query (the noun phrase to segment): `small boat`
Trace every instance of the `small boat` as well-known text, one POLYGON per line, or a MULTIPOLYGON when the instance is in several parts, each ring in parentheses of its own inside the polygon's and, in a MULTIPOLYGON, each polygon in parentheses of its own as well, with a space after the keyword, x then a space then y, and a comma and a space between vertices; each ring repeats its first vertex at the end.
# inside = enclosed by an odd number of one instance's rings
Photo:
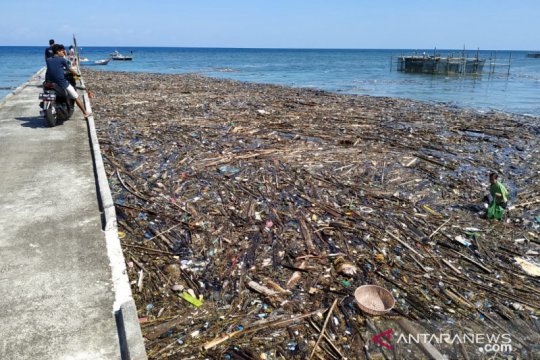
POLYGON ((534 58, 540 58, 540 52, 532 52, 534 53, 529 53, 528 52, 527 57, 534 58))
POLYGON ((122 60, 126 61, 129 60, 133 60, 133 57, 131 56, 122 55, 121 53, 115 50, 114 52, 110 54, 112 60, 122 60))
POLYGON ((85 66, 94 65, 107 65, 111 60, 111 58, 107 58, 109 59, 105 59, 93 61, 88 60, 84 61, 83 62, 81 59, 80 64, 85 66))

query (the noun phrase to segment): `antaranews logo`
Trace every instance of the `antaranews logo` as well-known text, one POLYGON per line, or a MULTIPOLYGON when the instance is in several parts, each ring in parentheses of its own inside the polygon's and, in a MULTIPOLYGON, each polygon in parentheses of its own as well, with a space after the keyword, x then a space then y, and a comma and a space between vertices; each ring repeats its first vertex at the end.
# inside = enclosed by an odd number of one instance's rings
MULTIPOLYGON (((414 335, 410 334, 407 335, 402 333, 398 335, 395 344, 413 344, 430 343, 433 345, 445 345, 462 344, 477 345, 479 350, 484 353, 497 352, 509 352, 513 351, 511 335, 507 333, 502 334, 486 333, 472 333, 452 334, 443 332, 434 334, 428 333, 419 333, 414 335)), ((392 339, 395 329, 389 329, 372 337, 372 341, 388 349, 393 349, 392 339)))
POLYGON ((372 337, 371 340, 382 346, 383 346, 389 349, 391 349, 394 347, 389 343, 387 343, 382 340, 382 338, 386 338, 390 343, 392 333, 394 332, 394 329, 389 329, 385 331, 372 337))

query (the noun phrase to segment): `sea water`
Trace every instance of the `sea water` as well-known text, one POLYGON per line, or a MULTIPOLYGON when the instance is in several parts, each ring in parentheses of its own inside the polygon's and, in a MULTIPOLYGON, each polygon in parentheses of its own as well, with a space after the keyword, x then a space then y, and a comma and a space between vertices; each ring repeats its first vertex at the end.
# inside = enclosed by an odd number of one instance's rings
MULTIPOLYGON (((525 51, 480 51, 478 55, 487 59, 483 72, 478 75, 437 75, 404 73, 396 71, 396 56, 413 54, 413 50, 364 50, 314 49, 238 49, 214 48, 82 47, 81 56, 94 60, 105 59, 115 50, 134 57, 133 61, 111 61, 107 66, 92 66, 99 71, 126 71, 177 74, 186 73, 198 73, 208 76, 251 82, 268 83, 320 89, 340 93, 407 98, 430 102, 443 102, 453 106, 484 111, 494 110, 520 114, 540 116, 540 59, 527 57, 525 51), (490 73, 490 62, 495 63, 494 72, 490 73)), ((0 98, 4 97, 15 88, 26 80, 44 65, 44 47, 0 47, 0 98)), ((450 54, 461 56, 462 50, 436 50, 443 56, 450 54)), ((432 55, 434 50, 416 50, 418 54, 432 55)), ((468 51, 466 56, 475 57, 477 51, 468 51)))

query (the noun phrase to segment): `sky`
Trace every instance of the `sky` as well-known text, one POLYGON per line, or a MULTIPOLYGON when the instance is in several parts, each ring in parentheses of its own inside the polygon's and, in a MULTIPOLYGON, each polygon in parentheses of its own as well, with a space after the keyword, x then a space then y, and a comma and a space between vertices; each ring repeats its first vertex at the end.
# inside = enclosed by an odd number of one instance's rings
POLYGON ((540 0, 455 0, 451 1, 429 0, 192 0, 106 0, 70 1, 0 0, 0 46, 46 45, 51 37, 63 44, 70 44, 74 33, 80 46, 131 46, 270 48, 342 48, 367 49, 453 49, 512 50, 540 50, 540 29, 538 25, 540 10, 540 0))

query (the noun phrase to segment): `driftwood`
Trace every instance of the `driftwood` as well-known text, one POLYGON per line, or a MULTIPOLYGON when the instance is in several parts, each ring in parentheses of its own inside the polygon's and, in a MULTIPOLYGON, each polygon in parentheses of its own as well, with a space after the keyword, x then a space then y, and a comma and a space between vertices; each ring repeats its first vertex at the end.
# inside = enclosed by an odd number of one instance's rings
POLYGON ((421 259, 424 259, 423 255, 420 254, 408 244, 404 241, 400 239, 395 235, 388 231, 385 232, 401 244, 411 251, 417 256, 421 259))
POLYGON ((325 320, 319 336, 308 359, 309 360, 312 358, 320 342, 323 337, 326 327, 334 309, 337 304, 338 300, 336 298, 329 310, 325 320))
MULTIPOLYGON (((372 321, 377 329, 397 314, 415 321, 456 324, 472 318, 474 327, 486 327, 486 322, 478 319, 478 309, 503 326, 505 317, 527 320, 514 330, 524 343, 533 344, 539 327, 536 318, 540 296, 538 280, 523 273, 513 262, 516 255, 533 257, 540 251, 534 202, 540 195, 537 184, 540 167, 540 143, 538 125, 530 119, 502 113, 483 114, 457 108, 398 99, 342 95, 313 90, 212 79, 193 74, 180 76, 85 71, 84 77, 95 92, 92 105, 103 154, 116 207, 124 252, 149 355, 154 359, 179 358, 268 358, 307 359, 316 340, 320 342, 312 358, 371 358, 402 356, 368 344, 374 334, 351 296, 358 285, 375 283, 391 291, 397 302, 393 311, 372 321), (501 181, 510 189, 515 205, 504 224, 480 218, 480 205, 493 164, 498 164, 501 181), (316 310, 337 300, 341 303, 323 330, 296 321, 284 326, 258 328, 256 336, 241 336, 261 322, 316 310), (205 300, 198 309, 178 297, 183 290, 205 300), (167 322, 180 317, 188 322, 179 327, 167 322), (494 307, 502 302, 508 310, 495 311, 494 307), (210 341, 219 341, 205 351, 210 341)), ((458 358, 463 350, 444 347, 444 353, 458 358)), ((413 348, 411 357, 421 357, 420 350, 413 348)))
POLYGON ((306 314, 298 315, 288 319, 278 320, 265 322, 264 324, 260 324, 249 329, 239 330, 229 334, 224 335, 207 343, 203 345, 204 350, 208 350, 234 337, 237 337, 241 335, 245 335, 256 332, 264 328, 277 328, 287 326, 298 321, 303 319, 314 315, 321 312, 321 310, 317 310, 306 314))
MULTIPOLYGON (((417 344, 423 352, 431 358, 437 360, 447 360, 448 358, 447 356, 440 353, 432 344, 428 342, 421 341, 417 344)), ((403 330, 412 335, 418 337, 419 332, 410 322, 402 318, 397 321, 399 325, 403 330)), ((421 337, 418 338, 422 339, 421 337)))
MULTIPOLYGON (((288 289, 292 289, 300 280, 302 276, 302 272, 300 271, 295 271, 287 282, 286 287, 288 289)), ((306 267, 306 262, 304 261, 302 261, 298 267, 300 269, 305 269, 306 267)))
POLYGON ((279 293, 273 290, 259 284, 254 281, 251 280, 246 283, 246 286, 251 289, 263 295, 273 298, 279 297, 279 293))

